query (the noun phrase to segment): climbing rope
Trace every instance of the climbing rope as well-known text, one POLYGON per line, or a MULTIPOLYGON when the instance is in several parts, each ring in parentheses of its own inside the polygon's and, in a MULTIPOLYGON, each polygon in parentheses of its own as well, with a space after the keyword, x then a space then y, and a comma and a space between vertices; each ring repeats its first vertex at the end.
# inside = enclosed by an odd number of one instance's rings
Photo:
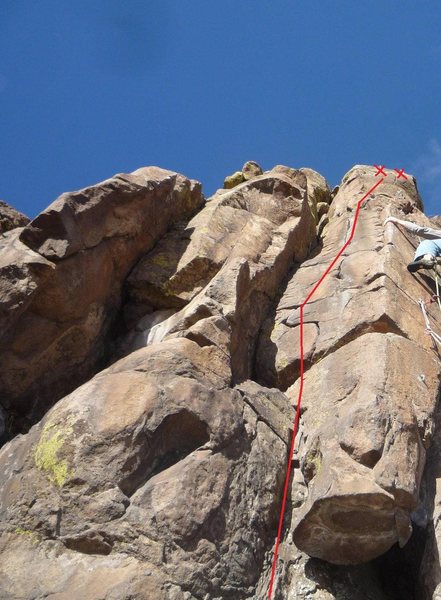
POLYGON ((441 312, 441 302, 440 291, 439 274, 436 268, 440 264, 440 260, 439 258, 435 264, 434 264, 432 268, 434 272, 435 276, 435 278, 436 294, 431 296, 430 300, 429 301, 430 304, 437 302, 441 312))
POLYGON ((439 273, 435 272, 436 291, 436 295, 438 304, 441 312, 441 303, 439 287, 439 279, 438 274, 439 273))
POLYGON ((426 328, 425 330, 426 334, 430 335, 435 342, 437 344, 441 346, 441 336, 434 332, 431 326, 427 312, 425 302, 421 299, 417 301, 422 311, 425 322, 426 328))
POLYGON ((439 287, 439 279, 437 271, 435 269, 435 274, 436 292, 436 296, 432 297, 432 301, 434 301, 436 300, 441 311, 441 303, 439 287))

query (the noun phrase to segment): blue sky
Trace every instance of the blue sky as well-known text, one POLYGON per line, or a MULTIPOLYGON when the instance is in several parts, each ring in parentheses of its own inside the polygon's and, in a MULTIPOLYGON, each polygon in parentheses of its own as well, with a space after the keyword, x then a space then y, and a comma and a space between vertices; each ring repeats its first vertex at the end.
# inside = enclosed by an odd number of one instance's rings
POLYGON ((416 175, 428 214, 441 213, 441 1, 414 2, 399 0, 356 2, 352 0, 75 0, 0 0, 0 197, 32 217, 64 191, 77 189, 122 172, 153 164, 179 171, 202 182, 207 196, 223 184, 223 177, 240 168, 246 160, 257 160, 265 170, 276 164, 314 167, 334 186, 352 165, 380 163, 390 167, 402 167, 416 175))

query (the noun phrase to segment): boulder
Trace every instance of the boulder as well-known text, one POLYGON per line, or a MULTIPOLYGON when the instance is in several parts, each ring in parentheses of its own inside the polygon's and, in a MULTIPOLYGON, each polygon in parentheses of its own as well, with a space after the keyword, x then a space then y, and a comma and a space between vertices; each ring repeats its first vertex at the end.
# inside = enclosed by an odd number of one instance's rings
POLYGON ((254 161, 247 161, 243 166, 241 171, 238 171, 229 176, 225 177, 223 188, 226 189, 231 189, 244 182, 250 180, 263 174, 262 168, 254 161))
POLYGON ((191 217, 203 203, 200 184, 175 173, 154 167, 140 169, 131 174, 121 174, 94 186, 75 192, 64 194, 24 228, 10 232, 0 240, 2 249, 0 267, 0 325, 2 332, 0 347, 1 372, 0 387, 3 407, 16 417, 16 431, 25 429, 59 398, 79 385, 104 365, 109 356, 109 337, 118 317, 124 281, 139 258, 152 247, 174 222, 191 217))
POLYGON ((248 595, 259 575, 259 568, 276 524, 276 503, 281 491, 289 425, 289 404, 281 391, 265 390, 251 381, 234 390, 228 385, 231 375, 225 353, 212 346, 202 346, 181 337, 148 346, 119 361, 58 402, 27 435, 17 437, 0 451, 0 481, 1 547, 8 555, 1 561, 0 596, 29 599, 49 594, 68 593, 68 581, 77 586, 76 596, 84 589, 84 598, 95 598, 96 590, 116 598, 124 598, 130 589, 133 598, 145 598, 148 589, 155 598, 181 598, 219 597, 223 587, 236 597, 248 595), (33 577, 15 579, 25 558, 33 577))
POLYGON ((263 171, 261 167, 256 162, 252 161, 248 161, 243 165, 242 169, 242 173, 245 180, 249 180, 254 178, 263 174, 263 171))
POLYGON ((245 181, 245 177, 241 171, 237 171, 231 175, 226 177, 224 181, 224 186, 223 184, 224 189, 231 189, 235 187, 244 181, 245 181))

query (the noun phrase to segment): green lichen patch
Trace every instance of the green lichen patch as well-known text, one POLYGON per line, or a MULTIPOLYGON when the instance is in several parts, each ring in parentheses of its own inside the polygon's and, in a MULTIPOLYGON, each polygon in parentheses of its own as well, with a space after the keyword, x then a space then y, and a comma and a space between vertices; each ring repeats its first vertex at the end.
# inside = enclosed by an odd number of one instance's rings
POLYGON ((15 534, 23 536, 27 536, 34 545, 39 543, 40 542, 40 538, 38 534, 31 530, 20 528, 22 527, 17 527, 15 530, 15 534))
POLYGON ((319 442, 317 441, 313 446, 308 452, 305 458, 303 469, 305 479, 308 483, 317 475, 318 475, 322 467, 322 455, 320 450, 318 446, 319 442))
POLYGON ((62 427, 55 424, 47 424, 44 428, 35 450, 34 457, 36 467, 42 471, 45 472, 50 482, 61 488, 70 475, 67 460, 59 458, 59 453, 65 442, 66 438, 72 431, 72 427, 62 427))

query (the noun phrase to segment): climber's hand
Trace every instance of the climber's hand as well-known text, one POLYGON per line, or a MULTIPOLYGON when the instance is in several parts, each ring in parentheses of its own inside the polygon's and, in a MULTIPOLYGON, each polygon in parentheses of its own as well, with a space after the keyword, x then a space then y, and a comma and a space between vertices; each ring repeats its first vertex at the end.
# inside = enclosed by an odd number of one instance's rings
POLYGON ((390 217, 386 218, 383 224, 385 227, 386 225, 386 224, 391 222, 392 223, 396 223, 397 221, 398 220, 394 217, 390 217))

